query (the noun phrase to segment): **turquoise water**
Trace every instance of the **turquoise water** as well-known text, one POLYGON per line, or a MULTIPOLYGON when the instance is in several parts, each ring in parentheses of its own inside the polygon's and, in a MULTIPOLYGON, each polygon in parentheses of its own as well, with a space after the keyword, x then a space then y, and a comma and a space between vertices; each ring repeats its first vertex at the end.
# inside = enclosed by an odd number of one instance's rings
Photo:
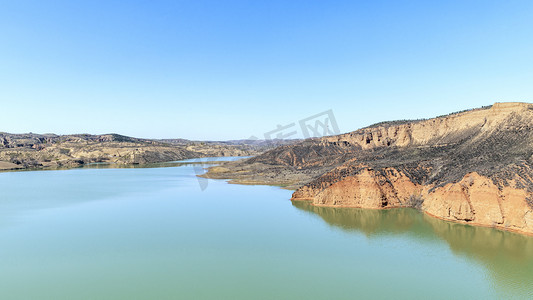
POLYGON ((121 169, 104 168, 0 173, 0 299, 348 299, 361 298, 384 299, 495 299, 508 298, 527 299, 533 297, 533 238, 486 228, 477 228, 436 220, 409 209, 383 211, 313 207, 304 202, 289 202, 291 191, 266 186, 239 186, 211 179, 203 191, 196 177, 197 165, 184 165, 176 167, 121 169))

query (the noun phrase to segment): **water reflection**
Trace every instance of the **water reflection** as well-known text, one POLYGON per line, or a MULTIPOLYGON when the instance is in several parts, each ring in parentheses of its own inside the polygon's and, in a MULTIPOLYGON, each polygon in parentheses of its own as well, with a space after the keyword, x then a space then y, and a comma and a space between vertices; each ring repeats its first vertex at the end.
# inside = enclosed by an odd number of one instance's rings
POLYGON ((421 242, 434 242, 445 241, 455 255, 471 260, 484 266, 488 272, 488 276, 492 279, 502 293, 524 296, 533 296, 533 237, 518 234, 484 227, 476 227, 444 221, 428 216, 413 209, 370 210, 353 208, 316 207, 305 201, 293 201, 292 205, 301 210, 315 214, 320 217, 330 225, 348 232, 361 232, 369 238, 375 238, 385 235, 406 235, 414 237, 421 242))
POLYGON ((302 210, 316 214, 329 224, 343 229, 346 231, 355 231, 360 232, 369 237, 392 233, 403 233, 411 235, 424 236, 430 237, 435 236, 430 227, 425 221, 422 214, 413 209, 374 210, 370 209, 323 207, 312 206, 308 201, 293 201, 292 205, 302 210))
POLYGON ((24 169, 5 170, 1 170, 0 173, 15 172, 42 171, 57 171, 62 170, 85 169, 128 169, 151 168, 182 167, 180 166, 203 166, 207 167, 227 161, 234 161, 249 158, 249 156, 239 157, 241 156, 233 157, 226 156, 228 157, 209 157, 189 159, 174 161, 154 163, 134 164, 121 164, 105 162, 101 162, 89 163, 74 167, 65 166, 59 167, 48 167, 24 169))

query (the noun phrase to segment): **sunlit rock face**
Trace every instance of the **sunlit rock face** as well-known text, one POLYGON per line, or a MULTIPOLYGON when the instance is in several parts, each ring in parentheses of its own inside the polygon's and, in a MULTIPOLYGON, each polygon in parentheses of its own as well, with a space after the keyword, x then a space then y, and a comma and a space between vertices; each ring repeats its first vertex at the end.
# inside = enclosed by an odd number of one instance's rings
POLYGON ((497 103, 492 106, 427 120, 387 122, 342 135, 327 137, 267 152, 256 160, 265 159, 273 156, 292 158, 282 162, 300 169, 312 168, 316 164, 333 164, 332 168, 296 190, 293 195, 292 200, 308 200, 317 206, 339 206, 369 208, 415 207, 433 216, 447 220, 494 227, 526 233, 533 233, 533 173, 531 167, 533 163, 533 105, 525 103, 497 103), (308 147, 314 151, 303 151, 303 147, 308 147), (322 156, 316 153, 328 154, 322 156))

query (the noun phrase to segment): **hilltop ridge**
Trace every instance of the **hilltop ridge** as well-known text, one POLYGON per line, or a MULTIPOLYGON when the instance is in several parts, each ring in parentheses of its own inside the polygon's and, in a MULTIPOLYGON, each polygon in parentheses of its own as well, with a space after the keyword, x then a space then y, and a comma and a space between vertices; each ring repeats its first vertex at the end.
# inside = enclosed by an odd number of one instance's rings
POLYGON ((276 146, 294 142, 295 141, 270 141, 266 142, 246 141, 225 142, 209 141, 191 141, 183 139, 171 139, 161 140, 137 138, 113 133, 100 135, 82 134, 63 135, 26 133, 22 134, 11 134, 3 132, 0 135, 0 170, 57 168, 74 167, 92 163, 103 163, 123 165, 134 164, 145 164, 204 157, 227 156, 245 156, 256 155, 276 146))
POLYGON ((231 178, 237 183, 275 183, 297 189, 292 196, 293 201, 306 200, 317 206, 327 206, 375 208, 414 207, 431 215, 447 220, 485 226, 489 226, 526 233, 533 233, 533 104, 527 103, 502 103, 425 120, 394 122, 385 122, 344 134, 307 140, 291 145, 284 145, 244 161, 229 163, 212 169, 206 176, 212 178, 231 178))

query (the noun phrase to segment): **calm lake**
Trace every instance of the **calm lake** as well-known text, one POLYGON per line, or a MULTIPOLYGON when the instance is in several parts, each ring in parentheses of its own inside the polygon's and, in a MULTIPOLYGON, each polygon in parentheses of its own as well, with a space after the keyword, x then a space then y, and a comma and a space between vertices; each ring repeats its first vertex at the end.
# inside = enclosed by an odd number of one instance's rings
POLYGON ((533 298, 533 238, 487 228, 479 228, 444 222, 409 209, 398 209, 385 211, 312 207, 305 202, 289 202, 291 192, 276 187, 232 185, 220 180, 197 181, 198 165, 184 164, 158 168, 87 168, 67 170, 0 173, 0 299, 353 299, 357 298, 392 299, 529 299, 533 298))

